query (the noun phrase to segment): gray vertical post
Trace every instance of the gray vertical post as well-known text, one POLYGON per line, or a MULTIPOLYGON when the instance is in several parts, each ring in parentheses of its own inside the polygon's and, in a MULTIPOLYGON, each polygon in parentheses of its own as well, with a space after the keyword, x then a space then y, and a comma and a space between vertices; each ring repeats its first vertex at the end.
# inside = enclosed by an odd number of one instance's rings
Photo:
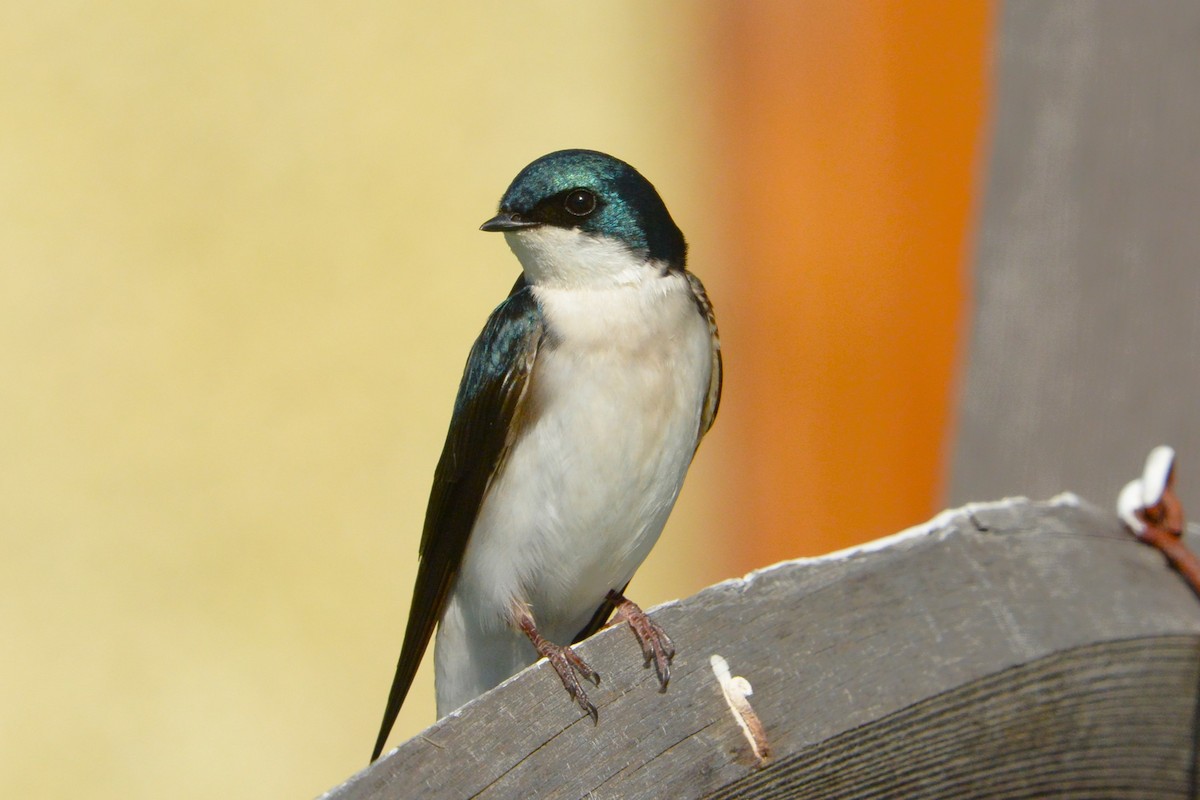
POLYGON ((1200 2, 1046 2, 1015 0, 1004 4, 1000 20, 990 153, 984 160, 986 187, 974 265, 975 311, 950 482, 952 503, 1012 494, 1047 496, 1068 487, 1108 507, 1123 482, 1137 473, 1149 448, 1165 441, 1178 449, 1181 493, 1187 504, 1189 480, 1200 483, 1200 2))

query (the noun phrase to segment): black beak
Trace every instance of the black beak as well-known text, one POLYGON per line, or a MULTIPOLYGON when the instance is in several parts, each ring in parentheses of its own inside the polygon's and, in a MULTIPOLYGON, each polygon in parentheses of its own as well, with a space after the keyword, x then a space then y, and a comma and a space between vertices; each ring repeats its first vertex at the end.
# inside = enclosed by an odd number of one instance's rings
POLYGON ((515 212, 500 211, 497 215, 483 223, 480 227, 480 231, 491 232, 508 232, 537 226, 541 223, 524 220, 515 212))

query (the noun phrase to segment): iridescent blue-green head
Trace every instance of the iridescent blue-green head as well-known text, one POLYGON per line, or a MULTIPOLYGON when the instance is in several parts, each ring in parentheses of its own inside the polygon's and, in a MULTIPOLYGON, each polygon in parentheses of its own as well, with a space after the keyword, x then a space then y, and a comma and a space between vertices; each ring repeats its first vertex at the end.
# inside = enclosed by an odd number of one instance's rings
POLYGON ((588 272, 597 278, 648 264, 659 270, 683 269, 686 261, 686 242, 653 185, 629 164, 603 153, 586 150, 563 150, 541 157, 520 171, 500 201, 499 213, 480 227, 484 231, 502 231, 521 261, 530 282, 553 280, 580 283, 588 272))

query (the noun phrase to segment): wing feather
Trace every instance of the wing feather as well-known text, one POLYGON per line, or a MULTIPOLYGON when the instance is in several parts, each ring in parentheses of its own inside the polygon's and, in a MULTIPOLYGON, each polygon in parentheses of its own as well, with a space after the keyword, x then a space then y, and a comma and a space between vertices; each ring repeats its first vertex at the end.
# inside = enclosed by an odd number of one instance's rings
POLYGON ((707 321, 710 334, 712 363, 709 387, 701 417, 697 446, 702 438, 711 428, 714 422, 719 408, 722 390, 723 372, 720 338, 714 311, 703 284, 694 274, 685 271, 686 276, 699 312, 707 321))
POLYGON ((524 402, 529 378, 544 332, 543 318, 533 294, 521 276, 504 302, 493 312, 470 353, 455 404, 453 417, 435 474, 419 550, 420 562, 404 639, 372 760, 380 755, 449 596, 477 516, 492 479, 513 444, 521 422, 528 422, 529 404, 524 402))

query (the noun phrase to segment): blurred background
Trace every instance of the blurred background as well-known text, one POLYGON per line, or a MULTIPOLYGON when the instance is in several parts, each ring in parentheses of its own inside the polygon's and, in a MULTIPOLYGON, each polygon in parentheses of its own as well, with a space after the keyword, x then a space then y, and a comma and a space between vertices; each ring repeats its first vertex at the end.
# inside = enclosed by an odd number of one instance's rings
MULTIPOLYGON (((724 402, 663 538, 629 591, 647 607, 782 559, 823 553, 923 522, 946 503, 957 387, 969 337, 970 262, 986 170, 999 10, 989 2, 531 3, 300 5, 275 1, 48 3, 0 6, 0 633, 0 794, 11 797, 313 797, 367 763, 400 645, 425 503, 466 354, 489 311, 506 295, 519 267, 500 238, 476 232, 514 175, 533 158, 565 146, 601 149, 633 163, 657 186, 690 242, 691 268, 706 282, 721 324, 726 370, 724 402)), ((434 721, 431 670, 423 668, 391 740, 398 743, 434 721)))

